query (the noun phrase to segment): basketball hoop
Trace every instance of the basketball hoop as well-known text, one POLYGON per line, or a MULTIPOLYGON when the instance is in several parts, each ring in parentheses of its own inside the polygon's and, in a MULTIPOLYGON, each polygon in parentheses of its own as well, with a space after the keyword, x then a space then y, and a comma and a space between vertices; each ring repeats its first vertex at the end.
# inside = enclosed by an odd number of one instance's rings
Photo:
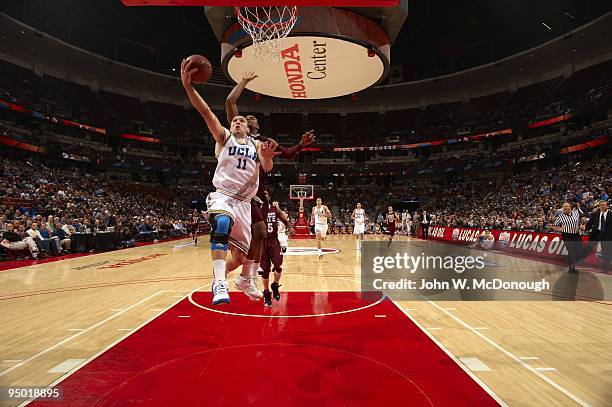
POLYGON ((289 199, 294 200, 299 200, 299 208, 303 210, 303 202, 306 200, 314 200, 314 189, 313 185, 290 185, 289 195, 289 199))
POLYGON ((252 39, 254 57, 260 61, 267 60, 279 61, 280 57, 281 43, 283 38, 287 37, 297 21, 297 6, 280 6, 256 7, 248 7, 234 6, 234 13, 243 29, 249 34, 252 39))

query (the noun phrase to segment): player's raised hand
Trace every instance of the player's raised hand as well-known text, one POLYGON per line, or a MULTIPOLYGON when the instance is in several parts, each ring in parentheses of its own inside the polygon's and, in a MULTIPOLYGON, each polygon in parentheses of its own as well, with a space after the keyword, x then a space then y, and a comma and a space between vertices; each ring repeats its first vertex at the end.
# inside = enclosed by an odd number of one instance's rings
POLYGON ((243 74, 242 80, 248 83, 258 77, 253 71, 248 71, 243 74))
POLYGON ((272 151, 276 151, 278 147, 278 142, 271 138, 268 138, 267 142, 269 146, 272 150, 272 151))
POLYGON ((314 142, 315 140, 314 130, 310 130, 302 135, 302 137, 300 143, 302 146, 306 146, 314 142))
POLYGON ((270 141, 265 141, 267 142, 262 143, 261 150, 262 157, 267 159, 271 159, 281 154, 281 152, 274 151, 277 146, 277 145, 270 141))
POLYGON ((192 76, 197 70, 197 68, 191 68, 191 61, 187 60, 188 59, 183 59, 181 65, 181 80, 184 87, 186 87, 191 86, 192 76))

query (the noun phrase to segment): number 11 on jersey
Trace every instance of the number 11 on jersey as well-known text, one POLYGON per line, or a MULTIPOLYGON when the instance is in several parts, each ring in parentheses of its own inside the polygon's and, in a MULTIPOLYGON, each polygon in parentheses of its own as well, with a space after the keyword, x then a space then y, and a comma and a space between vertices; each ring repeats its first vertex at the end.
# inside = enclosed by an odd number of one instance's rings
POLYGON ((246 159, 238 158, 238 163, 237 168, 240 169, 244 170, 246 169, 247 161, 246 159))

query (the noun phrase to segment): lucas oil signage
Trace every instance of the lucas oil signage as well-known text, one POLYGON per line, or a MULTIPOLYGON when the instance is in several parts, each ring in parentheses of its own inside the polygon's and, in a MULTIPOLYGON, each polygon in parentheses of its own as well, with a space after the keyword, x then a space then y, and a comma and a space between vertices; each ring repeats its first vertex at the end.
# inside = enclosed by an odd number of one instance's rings
MULTIPOLYGON (((487 234, 485 230, 472 228, 456 228, 437 226, 431 226, 428 233, 431 239, 447 241, 456 243, 472 245, 476 248, 485 249, 495 249, 512 254, 516 254, 535 259, 547 259, 564 264, 567 251, 560 234, 522 231, 508 231, 492 230, 487 234)), ((598 261, 592 253, 583 263, 592 266, 598 266, 598 261)), ((584 235, 583 241, 587 239, 584 235)))

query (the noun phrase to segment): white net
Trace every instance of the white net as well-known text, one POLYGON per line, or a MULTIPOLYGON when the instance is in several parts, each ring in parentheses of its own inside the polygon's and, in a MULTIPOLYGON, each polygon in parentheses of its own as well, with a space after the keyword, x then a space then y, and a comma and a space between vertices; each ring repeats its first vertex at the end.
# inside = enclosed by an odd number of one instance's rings
POLYGON ((237 19, 243 28, 252 38, 254 55, 257 60, 272 60, 276 61, 280 60, 280 54, 282 39, 287 36, 297 21, 297 6, 291 6, 251 7, 240 7, 236 6, 234 9, 237 19))
POLYGON ((313 199, 313 185, 290 185, 290 199, 298 199, 302 200, 307 199, 313 199))

